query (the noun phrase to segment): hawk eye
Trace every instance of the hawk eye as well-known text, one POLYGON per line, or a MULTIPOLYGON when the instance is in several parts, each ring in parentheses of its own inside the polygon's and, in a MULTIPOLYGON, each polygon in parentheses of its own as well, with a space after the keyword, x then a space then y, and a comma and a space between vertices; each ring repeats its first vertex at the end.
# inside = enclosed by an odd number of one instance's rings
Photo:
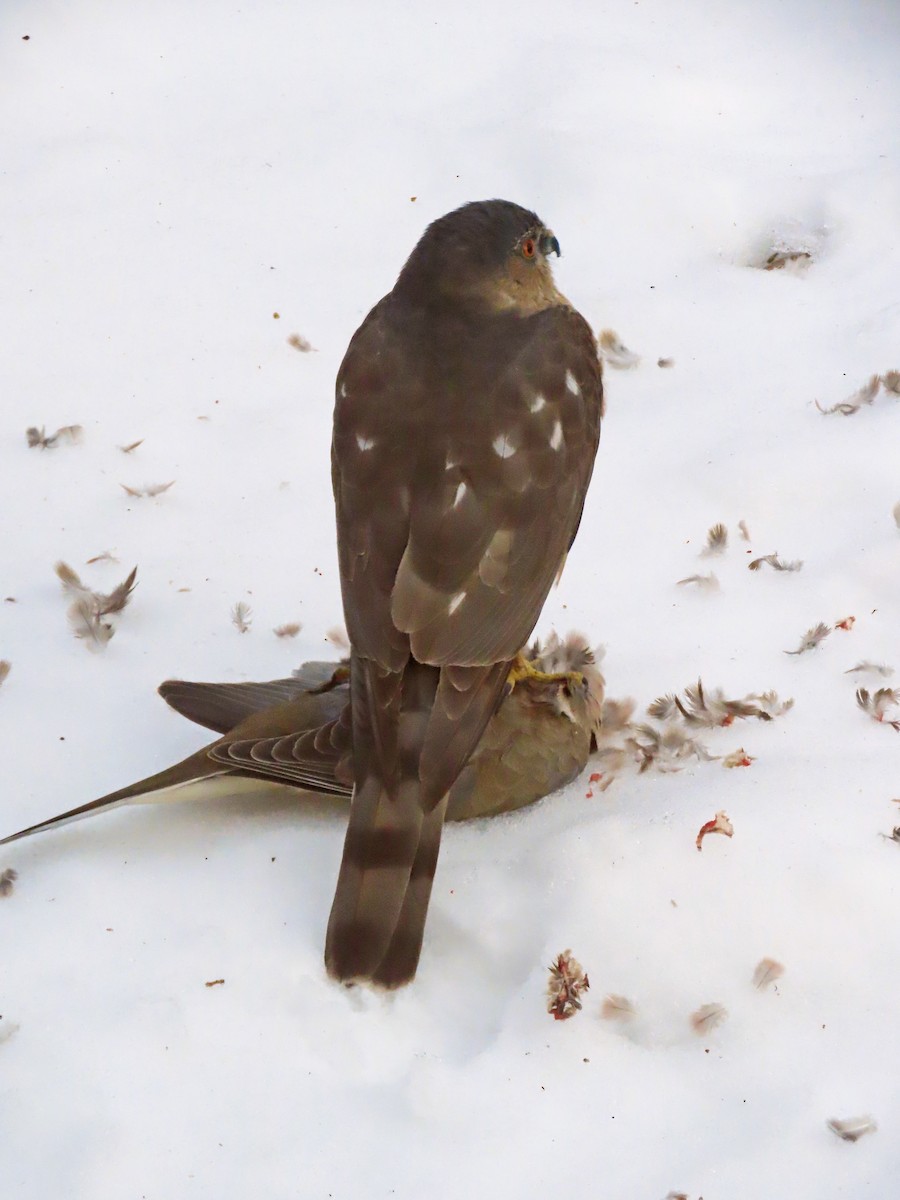
POLYGON ((526 259, 530 259, 534 258, 536 251, 536 244, 533 238, 529 237, 524 240, 521 247, 522 253, 526 259))

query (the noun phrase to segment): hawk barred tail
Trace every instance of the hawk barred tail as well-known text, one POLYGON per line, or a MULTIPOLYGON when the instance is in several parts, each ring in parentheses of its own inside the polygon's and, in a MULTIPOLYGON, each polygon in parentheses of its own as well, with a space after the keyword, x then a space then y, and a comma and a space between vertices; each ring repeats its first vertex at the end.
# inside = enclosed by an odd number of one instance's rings
POLYGON ((368 980, 392 988, 412 979, 417 966, 448 795, 497 708, 512 660, 528 638, 577 530, 595 456, 602 412, 601 370, 591 329, 556 289, 547 259, 560 245, 535 214, 506 201, 469 204, 431 224, 414 250, 390 294, 374 308, 352 339, 337 379, 332 460, 344 611, 352 648, 353 796, 350 821, 326 941, 328 973, 340 981, 368 980))
POLYGON ((408 981, 416 971, 449 792, 498 705, 510 665, 505 661, 485 669, 468 667, 442 670, 410 659, 402 671, 386 675, 354 653, 351 666, 355 788, 337 888, 326 940, 326 961, 330 973, 338 979, 369 979, 388 988, 408 981))

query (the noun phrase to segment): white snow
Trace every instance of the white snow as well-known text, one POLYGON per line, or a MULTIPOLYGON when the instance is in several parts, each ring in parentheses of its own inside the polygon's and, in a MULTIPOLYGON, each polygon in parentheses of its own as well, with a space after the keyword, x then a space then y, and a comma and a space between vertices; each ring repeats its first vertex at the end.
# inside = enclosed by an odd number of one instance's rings
POLYGON ((748 769, 693 762, 678 774, 626 773, 603 793, 583 781, 517 816, 447 829, 417 981, 390 998, 331 986, 322 971, 322 940, 342 846, 343 820, 333 807, 246 799, 127 808, 4 848, 0 863, 20 876, 0 905, 0 1170, 4 1198, 447 1198, 575 1196, 662 1200, 671 1189, 704 1200, 891 1198, 897 1194, 900 846, 882 838, 898 820, 900 735, 858 710, 850 668, 863 658, 900 667, 900 397, 884 392, 852 417, 819 413, 900 363, 900 11, 891 0, 804 0, 429 4, 154 3, 9 4, 2 19, 0 200, 3 534, 0 654, 13 668, 0 690, 4 834, 147 774, 202 745, 204 732, 168 711, 153 689, 166 676, 219 680, 279 677, 306 658, 339 656, 324 634, 341 619, 328 462, 334 377, 352 331, 392 282, 426 223, 466 200, 502 195, 536 209, 561 241, 556 281, 597 329, 613 328, 642 364, 630 373, 606 369, 608 416, 579 537, 537 630, 580 628, 605 645, 609 693, 647 703, 698 678, 733 695, 774 688, 796 706, 773 723, 738 723, 707 738, 717 755, 745 747, 748 769), (138 588, 109 645, 95 653, 71 634, 53 564, 60 558, 105 592, 138 564, 138 588), (548 1017, 544 995, 549 961, 568 946, 591 976, 583 1011, 566 1023, 548 1017), (730 529, 717 592, 675 584, 700 569, 707 528, 721 520, 730 529), (28 449, 25 428, 82 423, 82 444, 28 449), (806 629, 851 615, 856 625, 791 658, 806 629), (855 1143, 841 1141, 825 1122, 871 1115, 879 1127, 855 1143), (688 1019, 707 1003, 725 1005, 725 1022, 698 1037, 688 1019), (771 273, 752 266, 786 245, 814 256, 771 273), (750 982, 763 956, 784 964, 784 975, 762 992, 750 982), (693 844, 700 826, 724 809, 735 833, 693 844), (636 1005, 633 1022, 600 1018, 607 992, 636 1005), (792 574, 745 564, 773 551, 805 564, 792 574), (238 600, 252 608, 251 630, 240 636, 229 617, 238 600), (176 481, 155 499, 121 489, 176 481), (304 624, 295 640, 270 632, 288 620, 304 624), (303 355, 286 341, 295 332, 316 348, 303 355), (105 549, 121 561, 85 566, 105 549))

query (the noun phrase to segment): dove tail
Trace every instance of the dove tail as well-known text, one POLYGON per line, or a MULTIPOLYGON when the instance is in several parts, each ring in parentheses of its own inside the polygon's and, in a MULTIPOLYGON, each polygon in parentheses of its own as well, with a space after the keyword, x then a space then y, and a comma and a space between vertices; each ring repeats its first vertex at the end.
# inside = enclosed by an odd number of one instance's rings
POLYGON ((0 840, 0 845, 5 845, 34 834, 60 827, 100 812, 104 812, 129 803, 154 799, 162 794, 209 776, 228 774, 228 770, 207 759, 204 750, 177 764, 138 782, 71 809, 21 830, 0 840))

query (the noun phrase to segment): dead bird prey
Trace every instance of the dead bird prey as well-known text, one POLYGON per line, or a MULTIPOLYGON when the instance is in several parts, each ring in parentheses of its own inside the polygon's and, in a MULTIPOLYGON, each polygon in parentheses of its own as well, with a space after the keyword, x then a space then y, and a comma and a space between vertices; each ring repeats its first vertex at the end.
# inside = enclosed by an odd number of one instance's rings
MULTIPOLYGON (((0 845, 127 804, 232 794, 250 787, 264 796, 274 790, 328 794, 346 802, 352 794, 352 731, 348 707, 350 694, 349 669, 339 662, 307 663, 292 677, 261 683, 197 683, 167 680, 158 690, 170 706, 187 718, 223 736, 177 764, 125 788, 31 826, 0 841, 0 845)), ((524 807, 571 782, 584 768, 598 731, 605 685, 585 639, 571 634, 564 642, 552 637, 543 650, 537 643, 526 656, 533 671, 507 693, 471 758, 450 791, 447 817, 456 820, 494 815, 524 807)))

